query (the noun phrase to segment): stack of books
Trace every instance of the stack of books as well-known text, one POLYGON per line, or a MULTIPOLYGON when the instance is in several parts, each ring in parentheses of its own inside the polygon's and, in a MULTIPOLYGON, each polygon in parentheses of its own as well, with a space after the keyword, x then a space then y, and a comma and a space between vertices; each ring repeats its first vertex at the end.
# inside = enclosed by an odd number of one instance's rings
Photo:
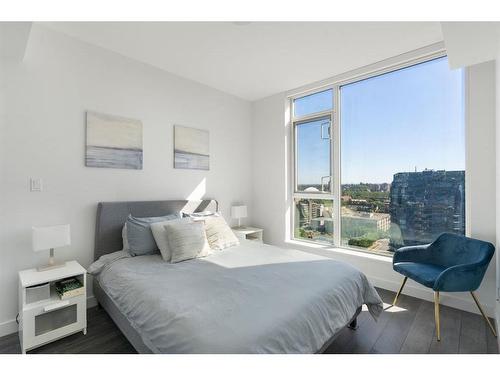
POLYGON ((80 295, 84 294, 84 287, 82 283, 76 278, 72 277, 56 282, 55 287, 57 293, 62 300, 74 297, 80 295))

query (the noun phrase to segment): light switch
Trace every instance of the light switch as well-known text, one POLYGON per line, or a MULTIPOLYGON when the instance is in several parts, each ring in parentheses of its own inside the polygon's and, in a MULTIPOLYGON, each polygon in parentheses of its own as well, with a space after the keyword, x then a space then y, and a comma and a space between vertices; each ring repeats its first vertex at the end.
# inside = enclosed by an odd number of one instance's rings
POLYGON ((30 192, 41 192, 42 190, 42 179, 40 178, 30 178, 30 192))

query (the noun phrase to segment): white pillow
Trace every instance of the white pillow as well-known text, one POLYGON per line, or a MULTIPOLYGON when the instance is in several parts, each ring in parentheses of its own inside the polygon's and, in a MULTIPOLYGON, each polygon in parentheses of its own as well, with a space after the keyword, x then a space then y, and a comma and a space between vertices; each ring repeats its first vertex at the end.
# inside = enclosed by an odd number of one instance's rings
POLYGON ((222 216, 212 216, 204 219, 205 225, 206 236, 210 246, 214 250, 222 250, 230 247, 239 245, 240 243, 238 239, 230 228, 225 220, 222 216))
POLYGON ((153 236, 162 256, 163 260, 169 262, 171 261, 171 251, 168 242, 167 236, 167 232, 164 226, 168 223, 177 222, 192 222, 192 219, 188 217, 183 218, 165 221, 153 223, 150 226, 153 236))
POLYGON ((199 257, 204 257, 212 253, 208 243, 204 227, 204 223, 200 222, 177 222, 170 221, 163 226, 166 229, 168 242, 171 253, 171 263, 175 263, 199 257))

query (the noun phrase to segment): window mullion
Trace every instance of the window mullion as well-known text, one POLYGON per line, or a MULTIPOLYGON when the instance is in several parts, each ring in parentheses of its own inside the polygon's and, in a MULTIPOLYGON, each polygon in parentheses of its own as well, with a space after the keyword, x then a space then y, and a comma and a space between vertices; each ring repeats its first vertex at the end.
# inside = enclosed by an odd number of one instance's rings
POLYGON ((340 91, 338 85, 333 88, 333 106, 334 110, 332 118, 332 133, 333 141, 331 142, 332 152, 332 158, 331 163, 333 170, 333 176, 332 191, 334 199, 333 205, 334 225, 334 246, 339 247, 341 244, 341 201, 340 196, 341 194, 340 153, 340 91))

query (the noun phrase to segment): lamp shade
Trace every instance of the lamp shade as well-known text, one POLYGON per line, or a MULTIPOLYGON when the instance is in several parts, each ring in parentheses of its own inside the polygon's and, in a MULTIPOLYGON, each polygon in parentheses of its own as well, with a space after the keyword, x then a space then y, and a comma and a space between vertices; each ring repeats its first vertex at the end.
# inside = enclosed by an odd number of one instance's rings
POLYGON ((32 227, 32 243, 33 251, 40 251, 70 245, 70 227, 69 223, 64 225, 60 225, 39 227, 32 227))
POLYGON ((239 205, 241 206, 232 206, 231 209, 231 214, 232 218, 236 219, 245 218, 247 217, 247 206, 243 205, 239 205))

